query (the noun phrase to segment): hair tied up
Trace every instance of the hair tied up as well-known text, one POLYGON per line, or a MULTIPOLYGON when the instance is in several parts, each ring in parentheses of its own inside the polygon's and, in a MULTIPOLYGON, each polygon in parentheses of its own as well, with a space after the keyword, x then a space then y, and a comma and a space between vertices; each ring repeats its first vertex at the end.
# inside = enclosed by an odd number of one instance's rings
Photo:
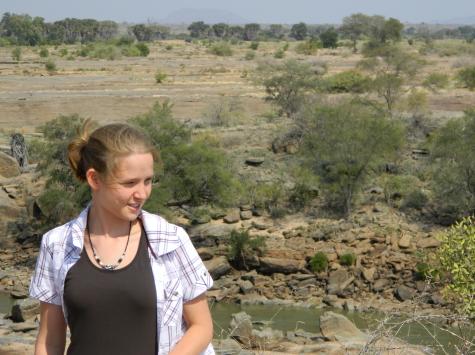
POLYGON ((71 167, 76 177, 81 181, 86 181, 86 168, 84 158, 84 151, 87 146, 93 125, 93 121, 90 119, 86 119, 83 124, 79 131, 77 136, 72 140, 68 146, 68 159, 71 167))

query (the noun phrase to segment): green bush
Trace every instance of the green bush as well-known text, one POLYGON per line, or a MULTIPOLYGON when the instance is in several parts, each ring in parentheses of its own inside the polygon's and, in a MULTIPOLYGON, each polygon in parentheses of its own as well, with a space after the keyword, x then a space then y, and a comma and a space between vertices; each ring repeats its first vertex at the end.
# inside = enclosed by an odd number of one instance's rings
POLYGON ((61 48, 59 51, 59 55, 62 57, 64 57, 68 55, 68 49, 66 48, 61 48))
POLYGON ((449 77, 447 74, 443 73, 430 73, 425 79, 423 83, 424 86, 435 92, 436 91, 440 89, 443 89, 447 87, 449 83, 449 77))
POLYGON ((255 56, 255 52, 251 51, 247 51, 249 52, 246 52, 244 59, 247 60, 252 60, 254 59, 256 55, 255 56))
POLYGON ((168 51, 172 50, 173 48, 174 47, 170 44, 166 45, 165 49, 168 51))
POLYGON ((39 55, 40 57, 45 58, 49 56, 49 52, 47 48, 46 47, 42 47, 40 50, 39 55))
POLYGON ((40 126, 37 130, 43 134, 43 139, 37 141, 32 145, 31 158, 38 162, 38 170, 41 176, 46 179, 46 189, 39 195, 38 203, 43 214, 43 218, 42 222, 46 228, 64 223, 75 216, 86 205, 90 198, 89 189, 87 185, 79 183, 73 175, 69 166, 67 155, 67 146, 71 140, 75 137, 78 131, 85 121, 77 115, 70 116, 61 116, 40 126))
POLYGON ((429 199, 426 193, 420 189, 416 188, 414 188, 408 192, 407 196, 404 197, 402 205, 402 208, 412 208, 417 210, 421 210, 428 203, 429 199))
POLYGON ((471 66, 471 67, 464 68, 460 70, 457 74, 457 78, 460 83, 465 87, 471 90, 475 90, 475 66, 471 66))
POLYGON ((353 253, 348 253, 341 255, 339 259, 340 264, 344 266, 351 266, 355 264, 356 262, 356 255, 353 253))
POLYGON ((281 59, 285 57, 285 52, 281 49, 277 50, 274 54, 274 58, 279 59, 281 59))
POLYGON ((333 93, 362 93, 368 90, 371 79, 359 72, 354 70, 350 70, 335 74, 325 79, 325 83, 324 83, 326 91, 333 93))
POLYGON ((167 74, 163 72, 160 70, 158 70, 155 75, 155 80, 157 84, 163 83, 166 78, 167 78, 167 74))
POLYGON ((259 42, 255 41, 254 41, 250 44, 249 48, 253 50, 257 50, 259 46, 259 42))
POLYGON ((135 45, 135 47, 139 50, 140 56, 145 57, 149 56, 150 50, 146 43, 141 42, 135 45))
POLYGON ((248 191, 250 194, 250 201, 255 207, 259 208, 263 208, 272 214, 273 212, 277 215, 281 213, 286 196, 286 195, 281 183, 268 183, 266 184, 257 184, 253 186, 249 186, 248 191))
POLYGON ((49 74, 53 73, 57 71, 57 68, 55 62, 52 60, 48 60, 45 64, 45 68, 49 74))
POLYGON ((475 221, 474 217, 469 217, 463 219, 441 235, 441 244, 437 252, 438 257, 443 271, 448 272, 450 276, 450 282, 446 287, 449 292, 459 303, 461 312, 473 317, 475 316, 475 240, 475 221))
POLYGON ((318 49, 322 47, 321 42, 315 39, 311 39, 304 42, 300 43, 295 47, 295 51, 299 54, 310 55, 312 55, 316 53, 318 49))
POLYGON ((226 42, 219 42, 210 47, 209 51, 213 54, 219 56, 232 56, 233 52, 231 46, 226 42))
POLYGON ((231 233, 230 240, 228 256, 229 261, 238 269, 244 269, 249 270, 251 265, 248 265, 248 259, 252 259, 253 255, 262 256, 264 252, 265 246, 265 240, 262 236, 256 237, 251 237, 248 231, 244 230, 238 231, 234 229, 231 233))
POLYGON ((296 210, 300 210, 305 207, 318 196, 318 178, 310 170, 301 168, 295 170, 295 185, 291 190, 289 195, 289 199, 290 207, 296 210))
POLYGON ((135 39, 133 36, 123 35, 125 36, 121 36, 116 42, 116 45, 119 46, 130 46, 134 43, 135 39))
POLYGON ((400 207, 402 203, 420 183, 417 177, 410 175, 392 175, 388 174, 383 176, 382 181, 382 185, 386 202, 390 205, 396 207, 400 207))
POLYGON ((159 150, 163 161, 163 169, 157 173, 160 178, 160 187, 153 197, 155 206, 165 203, 171 200, 189 204, 196 206, 205 203, 220 205, 230 204, 236 196, 240 186, 233 175, 233 170, 224 152, 201 141, 191 142, 191 131, 184 125, 173 119, 171 112, 172 106, 166 100, 163 104, 157 103, 149 113, 134 118, 129 121, 146 132, 159 150))
POLYGON ((329 262, 328 258, 326 254, 322 252, 318 252, 311 258, 310 262, 310 266, 311 270, 315 273, 319 273, 327 270, 329 262))
POLYGON ((21 48, 20 47, 16 47, 14 48, 13 48, 11 53, 12 59, 18 62, 21 60, 22 52, 21 48))

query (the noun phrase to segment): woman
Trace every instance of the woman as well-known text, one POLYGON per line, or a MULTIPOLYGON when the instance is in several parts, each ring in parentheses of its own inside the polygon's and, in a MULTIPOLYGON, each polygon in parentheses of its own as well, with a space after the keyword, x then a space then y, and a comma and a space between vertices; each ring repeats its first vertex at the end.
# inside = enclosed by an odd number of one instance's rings
POLYGON ((68 145, 70 166, 78 179, 87 183, 91 190, 92 200, 89 206, 75 219, 46 233, 43 237, 36 267, 30 286, 30 296, 41 301, 40 326, 35 349, 35 355, 64 354, 67 325, 71 333, 71 341, 67 355, 86 355, 207 354, 215 354, 210 344, 212 337, 212 322, 205 293, 212 285, 212 280, 185 231, 156 215, 141 210, 150 195, 156 155, 153 145, 144 134, 126 124, 112 124, 101 127, 89 134, 90 121, 84 125, 82 135, 68 145))

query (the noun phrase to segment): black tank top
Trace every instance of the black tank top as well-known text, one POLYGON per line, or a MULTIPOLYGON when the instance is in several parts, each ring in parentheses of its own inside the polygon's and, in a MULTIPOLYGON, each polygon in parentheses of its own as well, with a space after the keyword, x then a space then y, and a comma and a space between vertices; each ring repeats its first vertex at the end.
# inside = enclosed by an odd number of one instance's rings
POLYGON ((157 338, 156 291, 148 253, 145 233, 142 228, 138 251, 132 262, 128 265, 121 269, 112 271, 100 269, 91 262, 84 248, 80 258, 67 273, 64 289, 64 300, 68 313, 68 323, 71 334, 71 342, 66 355, 148 355, 157 354, 157 338))

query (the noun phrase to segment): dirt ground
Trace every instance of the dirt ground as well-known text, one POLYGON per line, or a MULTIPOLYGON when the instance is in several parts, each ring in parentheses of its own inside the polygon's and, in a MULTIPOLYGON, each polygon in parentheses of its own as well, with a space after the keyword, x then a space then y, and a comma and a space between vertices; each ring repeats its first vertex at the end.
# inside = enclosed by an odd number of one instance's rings
MULTIPOLYGON (((180 120, 200 120, 212 104, 224 98, 238 98, 248 120, 241 123, 253 125, 271 108, 263 99, 265 94, 262 88, 252 85, 249 79, 251 71, 260 60, 271 59, 274 53, 283 43, 261 43, 253 60, 245 60, 244 55, 249 51, 248 42, 233 46, 234 54, 230 57, 220 57, 210 54, 205 46, 181 41, 164 41, 151 45, 151 54, 147 58, 137 57, 107 60, 76 57, 72 60, 59 56, 59 49, 66 47, 71 54, 78 46, 49 47, 50 56, 58 68, 56 73, 48 74, 44 65, 45 59, 39 57, 38 48, 22 48, 22 61, 16 63, 11 58, 11 48, 0 48, 0 130, 7 132, 14 130, 26 133, 34 131, 35 127, 60 115, 78 114, 101 122, 122 121, 147 111, 158 100, 169 98, 174 105, 174 116, 180 120), (156 84, 154 76, 158 69, 169 75, 163 84, 156 84), (172 50, 166 50, 165 45, 173 45, 172 50)), ((429 93, 430 111, 441 115, 458 113, 475 103, 474 93, 452 87, 436 94, 429 93)), ((354 54, 347 48, 332 50, 323 49, 313 56, 296 55, 292 43, 285 57, 327 63, 329 74, 353 68, 362 57, 354 54)), ((456 71, 456 66, 463 58, 433 56, 428 58, 429 65, 425 67, 424 72, 434 71, 452 74, 456 71)))

